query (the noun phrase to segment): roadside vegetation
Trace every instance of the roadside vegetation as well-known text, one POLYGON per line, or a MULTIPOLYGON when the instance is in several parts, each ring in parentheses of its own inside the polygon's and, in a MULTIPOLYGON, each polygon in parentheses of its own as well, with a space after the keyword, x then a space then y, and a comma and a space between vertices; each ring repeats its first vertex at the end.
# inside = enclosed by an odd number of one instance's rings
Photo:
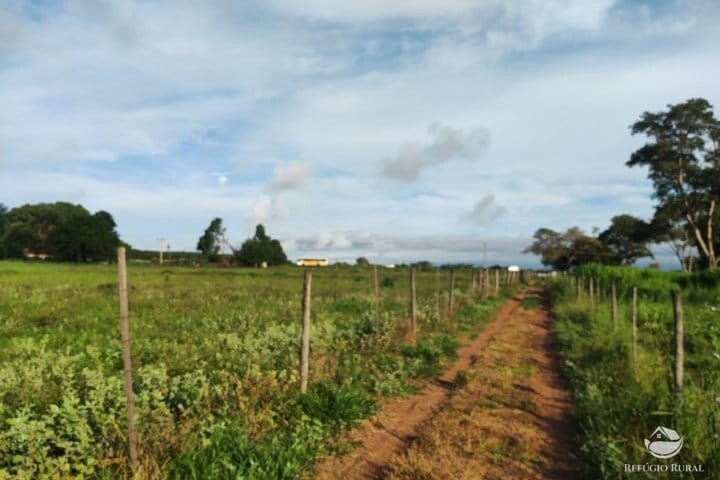
POLYGON ((673 463, 702 465, 705 472, 720 472, 720 271, 710 270, 691 275, 687 274, 589 264, 575 270, 575 277, 565 277, 549 282, 549 296, 556 321, 555 327, 562 352, 564 372, 570 380, 581 437, 581 450, 591 468, 586 478, 684 478, 705 478, 697 472, 674 473, 642 472, 623 474, 625 464, 666 464, 673 463), (675 388, 673 372, 675 347, 673 309, 670 299, 671 288, 681 290, 685 322, 685 380, 681 393, 675 388), (685 442, 677 457, 667 460, 657 460, 645 450, 644 440, 659 426, 666 426, 680 433, 685 442), (638 289, 637 334, 637 352, 634 360, 632 352, 631 300, 633 286, 638 289), (618 326, 612 322, 610 288, 613 281, 618 285, 618 326), (600 284, 591 301, 587 287, 590 277, 600 284), (576 278, 583 289, 579 298, 576 278))

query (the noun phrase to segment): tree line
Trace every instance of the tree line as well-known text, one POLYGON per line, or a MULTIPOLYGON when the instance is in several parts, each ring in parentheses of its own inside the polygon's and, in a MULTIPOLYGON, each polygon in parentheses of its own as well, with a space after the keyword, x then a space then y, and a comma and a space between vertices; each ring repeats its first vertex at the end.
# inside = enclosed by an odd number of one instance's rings
POLYGON ((86 262, 111 261, 121 241, 116 229, 116 224, 111 214, 105 211, 90 213, 85 207, 65 202, 27 204, 11 209, 0 203, 0 258, 25 258, 33 256, 40 256, 62 261, 86 262))
POLYGON ((627 167, 646 167, 654 189, 652 197, 656 200, 654 216, 646 221, 625 213, 612 218, 610 227, 596 236, 587 234, 575 226, 561 233, 547 228, 539 228, 534 235, 534 241, 524 252, 540 255, 542 263, 559 270, 565 270, 589 262, 609 264, 632 264, 639 258, 653 256, 649 248, 650 244, 664 243, 670 246, 684 272, 689 272, 696 268, 716 268, 719 262, 720 242, 718 227, 720 215, 720 121, 715 117, 712 105, 705 99, 697 98, 673 105, 668 105, 666 110, 655 112, 644 112, 630 128, 633 135, 646 135, 647 143, 631 154, 627 167))
POLYGON ((271 238, 266 232, 262 224, 257 224, 254 236, 247 239, 242 243, 240 249, 236 249, 227 238, 226 231, 221 218, 215 217, 198 240, 197 249, 205 255, 210 263, 229 260, 221 254, 223 247, 229 248, 232 253, 231 259, 234 263, 246 266, 260 266, 264 264, 270 266, 285 264, 288 260, 279 240, 271 238))

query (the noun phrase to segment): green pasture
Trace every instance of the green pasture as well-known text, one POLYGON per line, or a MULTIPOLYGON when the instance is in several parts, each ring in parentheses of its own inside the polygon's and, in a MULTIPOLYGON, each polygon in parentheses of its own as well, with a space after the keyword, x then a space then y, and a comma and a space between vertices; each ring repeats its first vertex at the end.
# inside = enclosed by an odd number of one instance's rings
MULTIPOLYGON (((474 332, 501 299, 481 300, 470 292, 471 271, 458 271, 454 294, 457 310, 451 319, 444 318, 449 298, 449 271, 441 269, 439 299, 435 271, 417 272, 418 334, 416 346, 408 340, 409 270, 379 269, 381 314, 376 318, 372 268, 316 268, 313 275, 310 390, 305 396, 298 395, 297 374, 303 269, 291 266, 261 269, 170 267, 130 263, 128 276, 135 398, 141 461, 140 478, 291 478, 308 475, 315 457, 332 451, 336 434, 371 413, 377 398, 411 392, 417 379, 434 374, 452 355, 463 335, 474 332), (444 315, 436 313, 439 300, 444 315)), ((124 399, 119 334, 116 266, 10 262, 0 264, 0 478, 127 478, 130 473, 126 452, 124 399)))

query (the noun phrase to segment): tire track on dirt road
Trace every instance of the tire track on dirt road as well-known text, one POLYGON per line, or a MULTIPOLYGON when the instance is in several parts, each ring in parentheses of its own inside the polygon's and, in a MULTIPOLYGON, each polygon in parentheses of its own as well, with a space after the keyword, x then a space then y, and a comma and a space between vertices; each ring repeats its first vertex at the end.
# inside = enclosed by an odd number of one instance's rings
POLYGON ((572 443, 574 432, 570 417, 571 407, 559 370, 559 364, 551 328, 551 317, 542 302, 529 309, 522 306, 523 299, 538 298, 538 291, 525 291, 506 302, 474 340, 458 351, 458 359, 437 380, 428 383, 422 391, 410 397, 393 399, 381 404, 376 415, 348 434, 347 441, 360 447, 345 455, 326 458, 318 464, 311 478, 326 480, 442 478, 552 480, 576 478, 580 475, 579 464, 574 456, 572 443), (458 372, 466 372, 470 382, 465 387, 455 390, 454 383, 458 372))

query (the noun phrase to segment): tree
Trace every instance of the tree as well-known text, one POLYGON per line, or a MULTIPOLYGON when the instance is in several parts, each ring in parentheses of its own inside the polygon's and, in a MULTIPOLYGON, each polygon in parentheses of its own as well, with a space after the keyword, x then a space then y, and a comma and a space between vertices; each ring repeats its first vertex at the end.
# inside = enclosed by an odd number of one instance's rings
POLYGON ((657 243, 666 243, 677 258, 683 272, 692 272, 696 258, 693 254, 694 250, 693 234, 689 225, 683 218, 680 207, 677 202, 669 202, 658 207, 652 220, 649 226, 651 238, 657 243))
POLYGON ((24 205, 11 210, 7 214, 5 232, 2 240, 4 253, 9 257, 22 258, 28 251, 52 255, 54 259, 64 261, 94 261, 109 260, 113 257, 115 249, 120 243, 114 219, 108 212, 100 211, 92 214, 81 205, 75 205, 65 202, 58 202, 51 204, 45 203, 24 205))
POLYGON ((0 204, 0 239, 5 232, 5 230, 9 221, 9 211, 8 207, 1 203, 0 204))
POLYGON ((266 233, 265 228, 261 223, 256 226, 255 236, 244 241, 236 256, 242 264, 255 266, 260 265, 263 261, 270 265, 279 265, 287 262, 287 258, 279 241, 270 237, 266 233))
POLYGON ((599 234, 598 239, 606 245, 615 253, 618 262, 627 265, 633 265, 638 258, 647 257, 655 258, 646 245, 651 241, 652 232, 649 224, 641 219, 628 214, 616 215, 611 220, 611 225, 604 231, 599 234))
POLYGON ((55 259, 63 261, 85 262, 90 261, 111 261, 120 242, 119 237, 115 231, 116 223, 110 214, 104 211, 99 211, 92 215, 79 213, 72 216, 52 230, 48 237, 48 246, 53 253, 55 259))
POLYGON ((544 265, 551 266, 557 270, 565 271, 573 267, 592 262, 601 263, 615 263, 615 256, 609 247, 596 238, 585 234, 579 227, 571 227, 564 233, 560 233, 547 228, 539 228, 534 235, 534 242, 523 251, 523 253, 533 253, 541 256, 541 261, 544 265))
POLYGON ((633 134, 644 134, 651 140, 633 153, 626 166, 648 166, 648 177, 653 183, 655 191, 653 196, 658 202, 658 209, 673 204, 673 210, 677 209, 678 219, 686 223, 699 252, 710 267, 718 266, 718 254, 716 250, 718 214, 717 209, 720 198, 720 122, 715 118, 712 106, 704 99, 697 98, 675 105, 668 105, 668 110, 654 113, 644 112, 631 128, 633 134))
POLYGON ((198 241, 196 249, 200 251, 212 262, 218 260, 225 234, 225 229, 222 224, 222 218, 217 217, 212 220, 210 224, 198 241))
POLYGON ((368 259, 364 257, 358 257, 356 260, 356 265, 361 267, 368 266, 370 263, 368 259))
POLYGON ((431 262, 426 260, 421 260, 423 261, 416 262, 411 264, 411 266, 422 272, 428 272, 432 270, 433 268, 431 262))
POLYGON ((7 228, 9 224, 9 212, 8 208, 4 204, 0 203, 0 258, 5 258, 6 254, 5 245, 5 235, 7 228))

